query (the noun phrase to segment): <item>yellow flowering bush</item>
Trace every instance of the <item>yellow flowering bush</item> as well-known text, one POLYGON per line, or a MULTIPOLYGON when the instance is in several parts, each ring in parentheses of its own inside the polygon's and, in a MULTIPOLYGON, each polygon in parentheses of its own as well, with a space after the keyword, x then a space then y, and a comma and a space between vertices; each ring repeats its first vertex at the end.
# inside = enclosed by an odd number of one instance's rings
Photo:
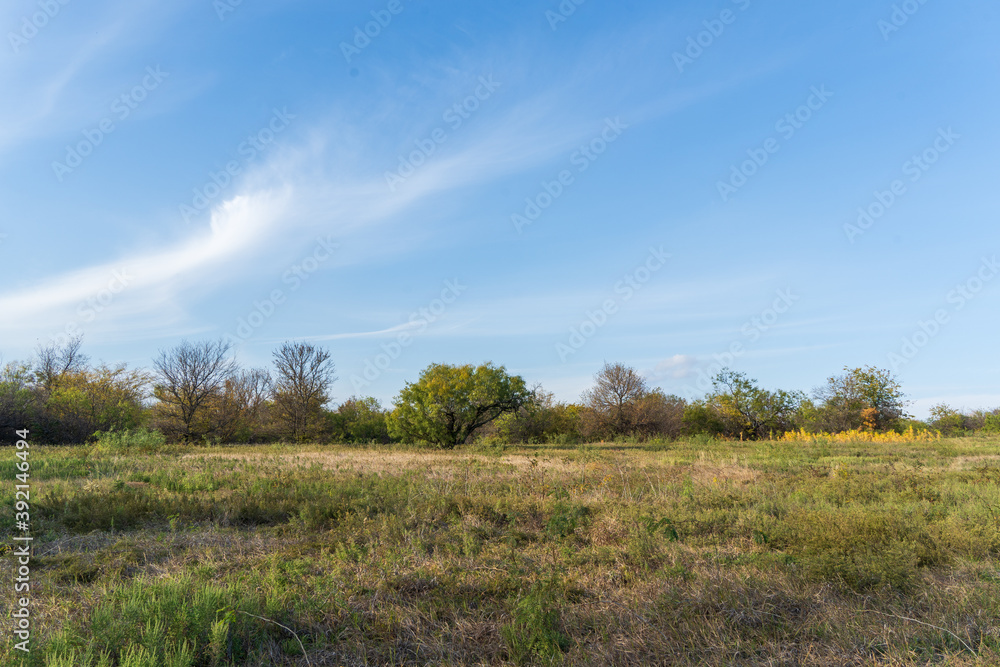
POLYGON ((872 431, 867 429, 861 430, 856 429, 835 433, 811 433, 803 429, 796 431, 789 431, 784 434, 782 440, 788 442, 813 442, 820 439, 839 443, 850 442, 862 442, 886 444, 927 442, 939 441, 941 437, 940 431, 917 431, 912 426, 901 434, 893 431, 883 432, 872 431))

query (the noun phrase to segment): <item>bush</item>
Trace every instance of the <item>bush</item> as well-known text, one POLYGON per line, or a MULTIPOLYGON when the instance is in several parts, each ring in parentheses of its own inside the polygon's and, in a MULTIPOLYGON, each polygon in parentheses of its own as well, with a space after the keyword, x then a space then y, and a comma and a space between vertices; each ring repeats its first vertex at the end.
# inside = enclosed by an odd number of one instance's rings
POLYGON ((162 433, 144 428, 133 430, 101 432, 93 434, 97 441, 93 451, 97 454, 115 454, 119 455, 136 454, 147 454, 161 452, 166 448, 166 439, 162 433))
POLYGON ((363 398, 352 397, 341 405, 333 412, 328 415, 329 424, 333 441, 352 444, 369 444, 373 443, 386 444, 392 441, 389 433, 387 420, 388 412, 383 409, 379 401, 372 397, 363 398))
POLYGON ((986 433, 993 434, 1000 433, 1000 412, 994 412, 984 416, 982 431, 986 433))
POLYGON ((580 441, 580 411, 578 406, 555 402, 553 394, 537 388, 532 392, 530 400, 517 411, 503 414, 492 423, 484 427, 477 432, 482 437, 492 437, 505 444, 537 444, 552 443, 563 444, 580 441))

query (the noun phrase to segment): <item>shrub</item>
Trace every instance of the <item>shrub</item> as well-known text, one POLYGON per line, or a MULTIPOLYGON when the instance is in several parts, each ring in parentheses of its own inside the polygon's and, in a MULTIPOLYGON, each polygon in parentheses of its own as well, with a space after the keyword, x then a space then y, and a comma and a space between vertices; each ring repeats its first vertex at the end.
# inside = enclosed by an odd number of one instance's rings
POLYGON ((984 416, 982 431, 986 433, 993 434, 1000 433, 1000 412, 994 412, 984 416))
POLYGON ((536 444, 553 443, 564 444, 580 441, 580 411, 578 406, 556 402, 553 394, 536 387, 528 401, 516 411, 503 414, 492 423, 480 429, 479 434, 485 437, 493 437, 505 444, 536 444))
POLYGON ((93 434, 97 441, 93 451, 98 454, 115 454, 119 455, 136 454, 149 454, 163 451, 166 446, 166 440, 162 433, 144 428, 134 430, 99 432, 93 434))
POLYGON ((377 399, 370 397, 364 398, 352 397, 338 407, 335 412, 329 413, 328 418, 333 440, 337 442, 356 444, 368 444, 375 443, 386 444, 391 442, 387 420, 388 413, 377 399))

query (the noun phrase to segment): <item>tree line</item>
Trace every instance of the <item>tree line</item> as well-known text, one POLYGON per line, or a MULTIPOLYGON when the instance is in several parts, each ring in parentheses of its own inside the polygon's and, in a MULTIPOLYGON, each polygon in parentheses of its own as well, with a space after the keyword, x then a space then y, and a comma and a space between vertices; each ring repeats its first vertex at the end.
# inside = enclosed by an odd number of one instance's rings
POLYGON ((63 345, 40 346, 31 360, 8 362, 0 372, 0 428, 30 428, 37 442, 64 444, 91 442, 102 434, 154 430, 171 442, 200 444, 290 442, 334 442, 358 444, 404 442, 449 448, 475 441, 500 443, 563 444, 626 439, 639 441, 699 435, 735 439, 768 439, 795 429, 815 433, 936 429, 948 436, 1000 432, 1000 410, 963 412, 943 404, 933 407, 929 421, 917 422, 907 415, 905 395, 892 371, 873 367, 846 368, 810 393, 766 389, 744 374, 725 368, 713 378, 713 389, 701 399, 688 400, 652 387, 636 369, 620 363, 605 363, 576 403, 557 402, 552 394, 491 363, 478 366, 431 365, 401 390, 391 406, 385 407, 375 398, 354 396, 332 407, 332 390, 337 379, 330 351, 307 342, 287 342, 274 349, 270 368, 242 368, 233 358, 231 344, 225 341, 184 342, 159 352, 149 370, 124 365, 93 364, 82 351, 82 339, 76 337, 63 345))

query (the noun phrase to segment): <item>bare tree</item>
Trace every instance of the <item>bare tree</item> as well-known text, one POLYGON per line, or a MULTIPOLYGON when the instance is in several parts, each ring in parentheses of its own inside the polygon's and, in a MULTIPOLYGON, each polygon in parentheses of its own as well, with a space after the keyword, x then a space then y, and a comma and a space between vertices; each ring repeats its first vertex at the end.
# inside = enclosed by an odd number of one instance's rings
POLYGON ((51 343, 47 345, 39 345, 36 352, 35 373, 39 385, 47 392, 51 392, 59 380, 67 374, 84 370, 89 362, 89 357, 81 353, 82 335, 77 335, 62 345, 51 343))
POLYGON ((273 383, 269 372, 265 369, 248 369, 235 374, 225 381, 223 390, 218 405, 213 405, 216 416, 216 427, 222 440, 228 442, 249 442, 258 437, 266 403, 271 394, 273 383))
POLYGON ((237 370, 237 364, 229 358, 231 343, 221 340, 196 343, 185 341, 170 351, 162 350, 153 362, 157 377, 154 394, 180 421, 182 438, 188 442, 200 431, 206 431, 206 428, 198 428, 197 419, 212 398, 219 394, 225 383, 237 370))
POLYGON ((649 391, 644 379, 632 368, 620 363, 612 364, 605 362, 604 366, 595 376, 596 385, 583 394, 584 402, 593 412, 602 427, 615 435, 630 433, 635 429, 637 416, 636 412, 638 403, 649 391))
POLYGON ((277 373, 274 396, 279 418, 293 439, 298 440, 314 435, 324 406, 331 398, 328 393, 330 386, 336 381, 335 368, 328 351, 307 342, 286 342, 273 353, 277 373))

